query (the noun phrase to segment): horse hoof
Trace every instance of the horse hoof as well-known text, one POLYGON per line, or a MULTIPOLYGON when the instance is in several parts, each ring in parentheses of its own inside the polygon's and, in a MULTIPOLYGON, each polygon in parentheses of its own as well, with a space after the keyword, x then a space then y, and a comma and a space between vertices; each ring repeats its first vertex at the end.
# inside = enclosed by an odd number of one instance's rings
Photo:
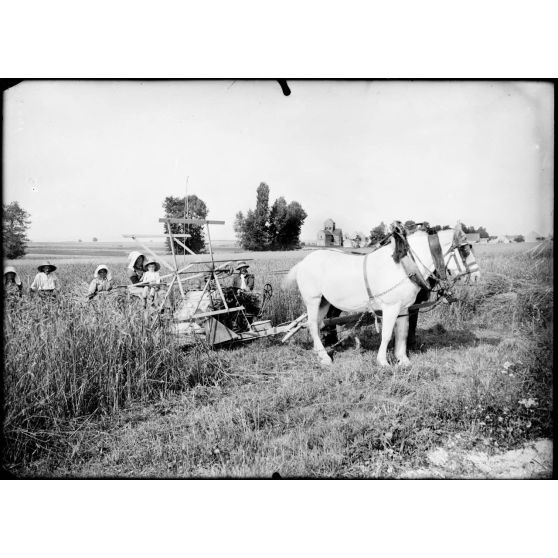
POLYGON ((411 365, 411 363, 409 359, 407 358, 403 359, 399 359, 398 361, 398 365, 402 367, 410 367, 411 365))
POLYGON ((320 355, 319 359, 321 367, 322 366, 329 366, 331 365, 333 361, 331 357, 329 355, 325 354, 324 355, 320 355))

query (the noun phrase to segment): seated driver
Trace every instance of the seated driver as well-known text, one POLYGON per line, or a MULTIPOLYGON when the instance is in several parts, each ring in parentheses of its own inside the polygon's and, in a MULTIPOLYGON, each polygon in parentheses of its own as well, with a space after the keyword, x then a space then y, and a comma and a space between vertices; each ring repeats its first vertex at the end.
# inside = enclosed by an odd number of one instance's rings
POLYGON ((236 268, 237 273, 234 274, 232 286, 237 294, 239 291, 246 292, 253 291, 254 287, 254 275, 248 273, 249 265, 244 261, 240 261, 236 268))
POLYGON ((252 292, 254 288, 254 275, 248 273, 248 264, 244 261, 240 261, 236 268, 237 273, 234 274, 232 288, 240 304, 244 306, 248 315, 250 315, 249 321, 251 322, 254 316, 259 315, 260 305, 259 297, 256 294, 252 292))

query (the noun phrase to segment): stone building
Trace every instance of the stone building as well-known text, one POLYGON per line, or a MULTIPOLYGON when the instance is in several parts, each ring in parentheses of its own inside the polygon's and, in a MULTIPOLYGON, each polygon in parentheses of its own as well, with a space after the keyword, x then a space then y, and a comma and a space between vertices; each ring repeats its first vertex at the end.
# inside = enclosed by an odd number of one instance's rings
POLYGON ((334 246, 343 247, 343 236, 342 229, 337 229, 335 226, 335 222, 331 219, 327 219, 324 223, 324 228, 318 231, 317 238, 317 246, 334 246))

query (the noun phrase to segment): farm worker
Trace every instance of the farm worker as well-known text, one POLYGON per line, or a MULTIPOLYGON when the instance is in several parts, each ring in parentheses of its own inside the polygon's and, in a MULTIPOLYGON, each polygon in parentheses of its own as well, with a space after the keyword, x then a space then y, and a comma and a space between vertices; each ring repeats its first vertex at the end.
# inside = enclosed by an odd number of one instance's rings
POLYGON ((141 281, 144 273, 144 269, 145 255, 138 251, 134 251, 129 254, 128 259, 127 273, 132 284, 135 284, 141 281))
POLYGON ((232 287, 237 290, 244 291, 242 292, 252 291, 254 288, 254 276, 248 273, 249 265, 244 261, 240 261, 237 266, 235 270, 239 273, 234 275, 232 287))
POLYGON ((244 261, 240 261, 237 265, 236 269, 239 273, 234 275, 232 287, 237 297, 239 303, 244 306, 250 322, 252 321, 254 316, 258 315, 260 310, 260 301, 258 295, 251 292, 254 288, 254 275, 248 273, 248 264, 244 261))
POLYGON ((87 296, 90 299, 94 298, 97 294, 109 292, 113 286, 112 280, 112 276, 106 265, 99 265, 96 269, 94 273, 94 279, 90 284, 87 296))
POLYGON ((46 260, 37 268, 39 272, 36 275, 30 287, 31 292, 37 292, 42 295, 55 295, 60 290, 58 278, 53 272, 58 268, 46 260))
POLYGON ((13 266, 6 266, 4 272, 4 295, 9 298, 17 298, 22 296, 22 292, 23 288, 22 282, 16 270, 13 266))
POLYGON ((144 265, 144 272, 142 280, 142 283, 150 283, 144 287, 142 297, 144 300, 144 309, 147 305, 147 299, 149 298, 152 305, 154 304, 156 292, 159 288, 158 286, 161 282, 161 278, 159 272, 160 264, 154 260, 148 260, 144 265))

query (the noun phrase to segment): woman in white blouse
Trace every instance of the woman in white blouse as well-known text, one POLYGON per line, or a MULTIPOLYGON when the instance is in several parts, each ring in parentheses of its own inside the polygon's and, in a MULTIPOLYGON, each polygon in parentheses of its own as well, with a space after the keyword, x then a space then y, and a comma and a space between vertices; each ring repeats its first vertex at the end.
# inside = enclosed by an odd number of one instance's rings
POLYGON ((31 292, 37 292, 40 294, 45 294, 54 295, 58 293, 60 289, 59 281, 54 272, 57 268, 52 264, 47 261, 38 266, 39 273, 37 273, 30 287, 31 292))

